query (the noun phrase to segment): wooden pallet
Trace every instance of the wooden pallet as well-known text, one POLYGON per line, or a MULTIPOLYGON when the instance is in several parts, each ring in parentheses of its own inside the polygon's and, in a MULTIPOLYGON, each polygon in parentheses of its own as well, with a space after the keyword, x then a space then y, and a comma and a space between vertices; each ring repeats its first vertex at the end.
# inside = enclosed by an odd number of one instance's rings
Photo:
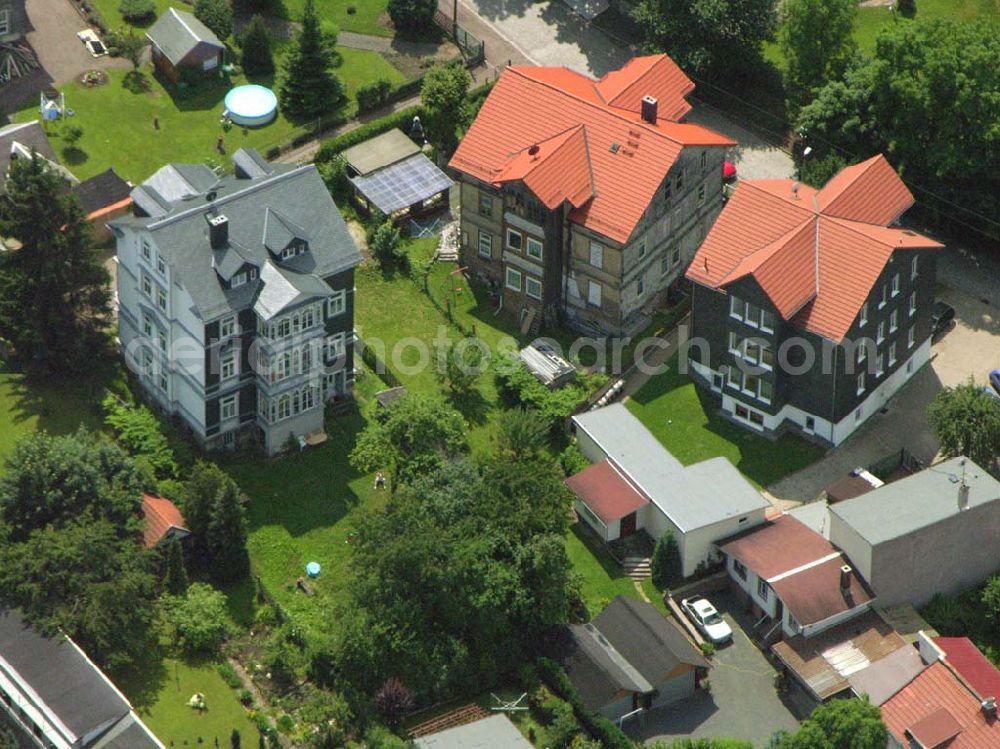
POLYGON ((472 723, 488 716, 489 712, 477 704, 468 704, 444 714, 418 724, 410 729, 408 733, 414 739, 448 729, 472 723))

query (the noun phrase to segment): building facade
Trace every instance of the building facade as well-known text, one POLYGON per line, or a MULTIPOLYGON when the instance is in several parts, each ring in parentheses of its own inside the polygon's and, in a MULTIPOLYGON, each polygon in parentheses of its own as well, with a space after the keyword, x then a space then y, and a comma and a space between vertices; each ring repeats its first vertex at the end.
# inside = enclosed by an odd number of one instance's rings
POLYGON ((119 339, 127 364, 134 370, 150 401, 166 413, 180 417, 201 445, 209 449, 256 443, 271 454, 323 428, 325 402, 348 395, 353 383, 353 270, 362 258, 314 166, 271 166, 254 151, 241 149, 234 155, 235 175, 219 178, 205 166, 167 165, 133 191, 133 215, 110 223, 117 239, 119 339))
POLYGON ((0 0, 0 43, 15 42, 21 39, 28 30, 28 21, 25 6, 25 0, 0 0))
POLYGON ((584 331, 606 334, 623 334, 639 330, 670 287, 678 281, 721 208, 724 152, 735 142, 706 128, 681 122, 690 109, 684 97, 695 87, 667 56, 639 57, 597 81, 562 68, 509 68, 505 70, 449 164, 458 174, 461 196, 461 261, 475 275, 495 287, 498 305, 528 328, 535 321, 563 320, 584 331))
POLYGON ((724 412, 737 422, 757 431, 774 433, 790 427, 831 445, 839 444, 876 411, 929 360, 938 243, 895 225, 914 199, 881 155, 841 172, 819 192, 785 179, 741 183, 686 273, 694 283, 690 366, 697 382, 718 395, 724 412))

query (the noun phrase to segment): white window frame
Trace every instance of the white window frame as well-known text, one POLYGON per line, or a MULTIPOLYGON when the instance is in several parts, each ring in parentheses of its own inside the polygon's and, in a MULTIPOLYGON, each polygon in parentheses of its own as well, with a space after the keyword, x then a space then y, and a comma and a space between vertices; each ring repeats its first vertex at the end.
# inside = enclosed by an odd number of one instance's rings
POLYGON ((866 384, 865 379, 865 372, 862 371, 858 374, 857 379, 857 386, 856 392, 859 396, 864 393, 866 384))
POLYGON ((868 320, 868 301, 865 301, 862 306, 859 315, 859 327, 862 327, 867 324, 868 320))
POLYGON ((492 234, 479 228, 478 241, 478 253, 480 257, 492 259, 492 234))
POLYGON ((907 348, 912 348, 915 343, 915 328, 911 326, 908 331, 907 338, 907 348))
POLYGON ((728 386, 738 391, 742 391, 744 384, 744 372, 737 366, 728 367, 726 380, 728 386))
POLYGON ((670 250, 670 265, 671 269, 675 268, 680 262, 681 254, 680 245, 674 245, 670 250))
POLYGON ((915 314, 917 306, 916 297, 916 290, 910 294, 909 301, 908 312, 908 316, 912 317, 915 314))
POLYGON ((884 308, 887 303, 888 299, 888 295, 889 285, 885 282, 881 287, 881 295, 878 307, 880 309, 884 308))
POLYGON ((342 332, 328 336, 325 341, 325 348, 324 355, 327 362, 340 357, 344 355, 346 351, 346 334, 342 332))
POLYGON ((493 197, 480 191, 478 198, 478 214, 490 218, 493 214, 493 197))
POLYGON ((520 232, 509 227, 506 230, 506 248, 514 251, 521 252, 524 247, 524 235, 520 232), (516 242, 511 240, 516 238, 516 242))
POLYGON ((746 324, 752 327, 756 328, 760 327, 762 308, 747 301, 746 306, 746 311, 743 319, 746 324), (755 310, 757 314, 751 316, 751 310, 755 310))
POLYGON ((599 269, 603 269, 603 263, 604 247, 599 243, 591 239, 589 246, 589 264, 593 267, 599 269))
POLYGON ((153 326, 152 320, 149 315, 144 312, 142 315, 142 324, 143 334, 148 338, 152 336, 152 332, 153 326))
POLYGON ((911 261, 911 279, 915 279, 918 274, 918 264, 919 256, 915 255, 911 261))
POLYGON ((247 272, 240 272, 232 277, 230 281, 230 288, 234 289, 246 284, 247 282, 247 272))
POLYGON ((326 316, 328 319, 344 313, 346 309, 346 290, 341 289, 333 292, 333 295, 326 300, 326 316))
POLYGON ((761 601, 766 602, 769 600, 770 587, 765 579, 759 576, 757 578, 757 595, 761 601))
POLYGON ((541 262, 543 255, 543 243, 535 238, 526 235, 525 242, 525 254, 529 257, 541 262), (537 247, 537 251, 533 251, 533 247, 537 247))
POLYGON ((161 255, 157 255, 156 262, 156 269, 158 273, 162 276, 166 276, 166 264, 161 255))
POLYGON ((236 393, 222 398, 219 403, 220 411, 220 421, 227 421, 238 417, 238 398, 236 393))
POLYGON ((773 385, 770 380, 763 378, 759 378, 759 387, 757 395, 757 399, 766 404, 770 404, 772 402, 773 394, 773 385), (771 389, 770 395, 765 396, 763 392, 765 386, 771 389))
POLYGON ((148 262, 150 262, 152 258, 152 248, 147 239, 142 237, 141 242, 141 254, 143 258, 148 262))
POLYGON ((238 366, 236 354, 234 350, 230 350, 220 357, 220 381, 226 381, 235 378, 238 373, 238 366))
POLYGON ((587 296, 588 305, 599 308, 602 306, 602 296, 603 288, 601 284, 594 280, 590 280, 588 288, 588 298, 587 296))
POLYGON ((236 335, 238 331, 237 316, 234 314, 220 320, 220 340, 224 340, 236 335))
POLYGON ((865 338, 856 342, 856 364, 861 365, 867 357, 867 347, 865 338))
POLYGON ((881 344, 885 339, 885 320, 881 320, 878 324, 877 328, 876 337, 876 343, 881 344))
POLYGON ((898 272, 892 276, 891 295, 893 297, 897 296, 900 292, 900 276, 898 272))
POLYGON ((730 316, 736 319, 742 320, 745 314, 745 303, 736 296, 730 296, 730 308, 729 312, 730 316))
POLYGON ((641 259, 645 257, 647 250, 647 243, 645 237, 637 243, 638 253, 638 259, 641 259))
POLYGON ((736 332, 730 330, 728 338, 728 351, 731 353, 742 357, 743 354, 742 349, 742 341, 739 337, 736 332))
POLYGON ((889 333, 895 332, 898 328, 898 324, 899 312, 898 308, 892 311, 890 315, 889 322, 889 333))
POLYGON ((157 288, 157 305, 162 311, 166 312, 168 307, 168 303, 167 292, 162 288, 157 288))
POLYGON ((645 294, 645 289, 644 278, 641 276, 639 276, 636 281, 636 289, 637 297, 641 298, 645 294))
POLYGON ((505 277, 505 285, 507 288, 518 292, 522 290, 522 273, 516 269, 507 267, 505 277), (511 280, 515 280, 513 284, 511 280))
POLYGON ((525 293, 530 297, 537 300, 541 300, 542 290, 542 285, 539 280, 531 276, 525 276, 524 281, 525 293), (533 286, 536 289, 533 293, 533 286))
POLYGON ((157 382, 159 389, 165 393, 169 392, 168 391, 168 387, 169 383, 167 375, 165 370, 161 368, 160 373, 159 371, 157 382))
POLYGON ((895 365, 897 360, 897 344, 894 340, 890 345, 888 351, 888 365, 891 367, 895 365))
POLYGON ((885 359, 884 357, 884 353, 880 352, 876 354, 876 368, 875 375, 877 378, 883 376, 885 370, 884 363, 885 359))
POLYGON ((157 331, 158 344, 161 352, 167 353, 168 348, 167 337, 166 332, 162 330, 157 331))
POLYGON ((761 319, 760 330, 770 333, 774 331, 776 319, 776 315, 769 310, 761 308, 761 319))
POLYGON ((153 286, 151 278, 147 275, 143 274, 141 278, 141 288, 143 292, 148 298, 153 299, 153 286))

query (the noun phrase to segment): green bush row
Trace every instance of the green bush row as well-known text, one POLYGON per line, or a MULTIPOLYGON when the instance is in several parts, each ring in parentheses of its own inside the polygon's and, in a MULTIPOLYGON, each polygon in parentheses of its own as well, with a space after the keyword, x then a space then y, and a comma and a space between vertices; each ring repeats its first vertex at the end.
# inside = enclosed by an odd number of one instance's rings
POLYGON ((344 150, 395 128, 407 129, 414 116, 419 115, 421 111, 421 107, 413 106, 364 124, 344 134, 323 143, 316 155, 316 162, 324 162, 344 150))
POLYGON ((592 737, 598 740, 604 749, 635 749, 635 744, 624 732, 608 719, 594 713, 585 707, 578 691, 562 668, 555 662, 547 658, 539 658, 537 664, 538 674, 553 692, 571 705, 578 721, 592 737))

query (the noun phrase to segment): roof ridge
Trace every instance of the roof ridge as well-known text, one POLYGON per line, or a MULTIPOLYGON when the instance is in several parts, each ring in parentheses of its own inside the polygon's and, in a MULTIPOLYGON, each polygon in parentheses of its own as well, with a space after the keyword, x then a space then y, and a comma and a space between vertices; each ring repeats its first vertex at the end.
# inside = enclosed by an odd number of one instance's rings
MULTIPOLYGON (((602 105, 598 105, 591 101, 579 96, 575 93, 558 87, 551 83, 533 78, 521 72, 519 67, 509 67, 507 70, 517 74, 528 81, 545 87, 576 100, 592 108, 609 114, 621 121, 629 125, 641 126, 647 131, 683 148, 686 144, 651 125, 641 120, 635 121, 624 116, 621 112, 627 112, 631 111, 605 103, 602 105)), ((565 66, 538 66, 544 68, 562 68, 571 70, 565 66)), ((586 78, 592 87, 596 82, 587 76, 582 76, 586 78)), ((577 75, 582 75, 574 71, 570 70, 577 75)))
MULTIPOLYGON (((832 221, 836 223, 846 230, 894 250, 898 246, 877 237, 867 234, 854 225, 867 226, 878 229, 901 232, 906 230, 878 224, 872 224, 867 222, 819 213, 817 218, 823 218, 832 221)), ((914 232, 914 236, 925 236, 919 233, 914 232)))

